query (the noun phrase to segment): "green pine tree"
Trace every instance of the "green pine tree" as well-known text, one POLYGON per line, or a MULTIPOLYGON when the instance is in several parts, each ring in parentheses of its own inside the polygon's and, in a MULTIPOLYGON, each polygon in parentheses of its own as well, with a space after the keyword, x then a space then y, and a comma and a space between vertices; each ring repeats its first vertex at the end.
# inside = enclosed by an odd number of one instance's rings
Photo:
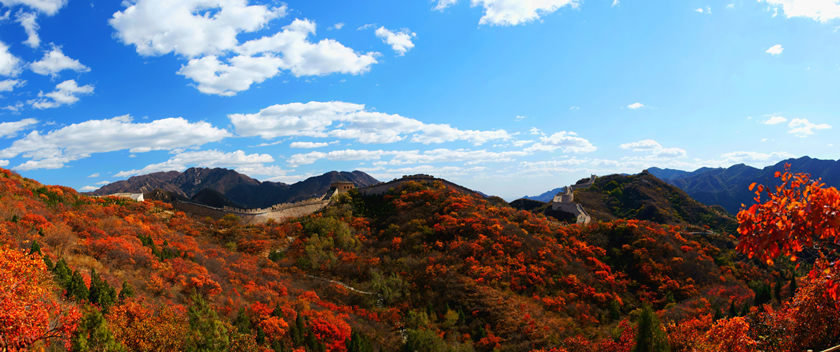
POLYGON ((120 352, 127 351, 124 345, 115 340, 112 333, 109 329, 107 323, 98 309, 90 309, 80 321, 76 333, 71 342, 72 344, 71 350, 75 352, 85 352, 89 351, 106 352, 120 352))
POLYGON ((35 253, 37 253, 40 255, 42 254, 41 249, 41 247, 37 241, 33 240, 30 245, 29 255, 31 255, 35 253))
POLYGON ((78 271, 73 271, 66 288, 68 298, 72 298, 78 301, 88 300, 89 293, 88 289, 82 276, 78 271))
POLYGON ((126 298, 130 298, 134 296, 134 290, 132 286, 126 281, 124 281, 118 297, 118 300, 121 302, 125 300, 126 298))
POLYGON ((637 329, 636 344, 632 352, 670 352, 670 346, 665 336, 663 328, 661 323, 653 310, 650 306, 645 305, 640 314, 637 321, 637 329))
POLYGON ((373 352, 373 348, 371 343, 369 339, 364 335, 356 331, 352 331, 350 339, 346 341, 347 351, 350 352, 373 352))
POLYGON ((189 351, 228 351, 231 343, 230 332, 227 325, 219 319, 217 313, 212 308, 204 297, 195 293, 191 298, 192 303, 188 309, 188 318, 191 334, 187 338, 185 349, 189 351))

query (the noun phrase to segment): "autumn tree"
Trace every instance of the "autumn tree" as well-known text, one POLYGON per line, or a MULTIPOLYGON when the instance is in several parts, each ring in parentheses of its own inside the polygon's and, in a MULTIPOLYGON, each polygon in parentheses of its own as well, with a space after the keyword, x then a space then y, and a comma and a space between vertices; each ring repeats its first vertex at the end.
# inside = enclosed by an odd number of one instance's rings
POLYGON ((79 315, 75 307, 66 304, 58 299, 48 271, 40 256, 36 255, 27 255, 22 251, 0 247, 0 350, 9 350, 26 349, 38 342, 53 340, 66 342, 76 325, 79 315))

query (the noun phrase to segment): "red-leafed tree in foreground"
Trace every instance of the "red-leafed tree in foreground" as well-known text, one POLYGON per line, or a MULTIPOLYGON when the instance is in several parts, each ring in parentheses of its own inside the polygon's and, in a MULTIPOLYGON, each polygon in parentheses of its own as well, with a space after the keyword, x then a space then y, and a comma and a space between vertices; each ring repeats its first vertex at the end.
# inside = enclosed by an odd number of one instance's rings
POLYGON ((0 247, 0 308, 0 350, 20 350, 27 349, 36 343, 51 340, 55 342, 67 342, 80 316, 75 307, 62 304, 58 299, 50 275, 41 257, 35 254, 27 255, 22 251, 0 247))
POLYGON ((803 252, 816 255, 816 259, 802 286, 784 308, 773 314, 770 320, 771 330, 788 332, 778 338, 778 350, 822 349, 840 343, 840 252, 840 191, 802 173, 792 174, 787 166, 787 171, 775 173, 781 184, 771 191, 762 185, 750 185, 755 191, 756 204, 738 213, 740 240, 738 249, 751 257, 756 257, 770 264, 779 256, 787 256, 795 262, 803 252))

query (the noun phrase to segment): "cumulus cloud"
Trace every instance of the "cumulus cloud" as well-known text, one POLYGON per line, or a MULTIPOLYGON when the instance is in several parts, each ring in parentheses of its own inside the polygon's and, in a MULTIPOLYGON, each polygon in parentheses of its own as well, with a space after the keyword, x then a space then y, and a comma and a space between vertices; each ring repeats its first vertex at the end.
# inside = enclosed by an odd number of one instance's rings
POLYGON ((397 32, 394 32, 384 27, 380 27, 375 31, 375 35, 385 43, 391 46, 391 47, 398 55, 403 56, 408 51, 414 47, 413 39, 417 34, 404 29, 397 32))
POLYGON ((215 150, 204 150, 200 151, 190 151, 177 153, 169 159, 163 162, 148 165, 143 168, 118 172, 114 177, 126 177, 162 171, 182 171, 190 167, 205 167, 212 168, 219 167, 232 168, 242 173, 250 175, 274 175, 283 172, 278 167, 265 164, 274 162, 274 158, 268 154, 248 154, 241 150, 237 150, 232 152, 226 152, 215 150))
POLYGON ((282 31, 273 35, 247 41, 235 50, 241 55, 272 54, 279 54, 282 58, 281 68, 288 70, 295 76, 318 76, 333 73, 339 73, 358 74, 366 72, 372 64, 376 63, 376 53, 357 54, 353 49, 349 48, 334 40, 325 39, 315 43, 309 41, 308 37, 316 33, 316 22, 304 19, 296 19, 290 24, 283 27, 282 31))
POLYGON ((647 157, 656 158, 678 158, 686 156, 687 154, 685 150, 680 148, 666 148, 656 141, 651 139, 646 139, 643 140, 619 145, 621 149, 629 150, 635 152, 645 153, 647 157))
POLYGON ((0 138, 14 137, 20 132, 38 123, 38 120, 32 118, 29 118, 18 121, 8 122, 4 122, 0 123, 0 138))
POLYGON ((763 120, 763 124, 770 125, 774 125, 782 123, 787 122, 787 118, 780 116, 775 115, 768 117, 764 122, 763 120))
POLYGON ((114 13, 109 22, 116 30, 117 38, 127 45, 134 45, 139 55, 152 56, 174 53, 188 57, 218 54, 234 49, 238 44, 237 34, 244 32, 253 32, 262 28, 272 19, 284 16, 286 12, 285 6, 273 8, 262 5, 248 5, 246 0, 225 1, 221 0, 189 0, 181 1, 159 0, 137 0, 124 10, 114 13))
POLYGON ((814 134, 815 130, 819 130, 830 129, 832 126, 824 123, 818 124, 810 122, 808 119, 799 118, 795 118, 790 121, 788 125, 789 129, 788 133, 793 134, 799 137, 806 137, 814 134))
POLYGON ((767 49, 765 52, 771 55, 776 56, 782 54, 784 49, 782 45, 780 44, 776 44, 767 49))
POLYGON ((446 124, 429 124, 413 119, 394 114, 369 111, 361 104, 334 101, 324 102, 292 103, 267 107, 254 114, 233 114, 228 117, 240 136, 258 136, 264 139, 270 139, 287 136, 328 137, 357 140, 363 143, 393 143, 409 138, 413 142, 428 144, 449 142, 462 140, 478 145, 494 140, 505 140, 511 137, 505 130, 482 131, 478 130, 461 130, 446 124))
POLYGON ((95 86, 91 85, 78 86, 75 80, 67 80, 56 85, 56 89, 52 92, 47 93, 39 92, 38 97, 27 102, 37 109, 45 109, 58 107, 64 105, 70 105, 76 103, 79 99, 79 95, 85 95, 92 94, 95 86))
POLYGON ((50 51, 45 53, 41 59, 29 65, 29 68, 34 72, 41 75, 49 75, 55 77, 60 72, 64 70, 70 70, 78 72, 87 72, 91 70, 88 67, 80 63, 78 60, 70 58, 63 53, 60 47, 54 46, 50 51))
POLYGON ((11 54, 8 50, 8 46, 4 43, 0 41, 0 76, 17 76, 20 72, 20 66, 21 62, 18 58, 11 54))
POLYGON ((787 18, 798 17, 803 17, 812 19, 819 22, 828 22, 840 18, 840 4, 835 0, 758 0, 766 3, 775 9, 781 9, 787 18))
POLYGON ((114 14, 109 23, 117 30, 117 36, 124 44, 134 45, 139 55, 152 56, 172 53, 189 59, 177 73, 193 81, 199 91, 208 94, 231 96, 277 75, 284 69, 296 76, 318 76, 336 73, 360 74, 368 71, 371 65, 376 64, 376 53, 358 53, 333 39, 324 39, 313 43, 309 37, 315 35, 316 26, 314 22, 304 19, 296 19, 273 35, 263 36, 240 43, 237 36, 241 33, 252 33, 264 28, 269 22, 286 14, 286 6, 270 7, 262 5, 249 5, 247 0, 226 1, 220 0, 191 0, 175 2, 164 0, 139 0, 124 10, 114 14))
POLYGON ((17 15, 16 21, 24 28, 27 38, 24 43, 32 48, 37 48, 40 44, 40 39, 38 33, 39 26, 37 22, 37 14, 30 12, 22 12, 17 15))
MULTIPOLYGON (((471 0, 471 6, 481 6, 484 10, 484 14, 479 21, 479 24, 484 25, 514 26, 534 21, 540 19, 542 16, 550 14, 564 7, 569 7, 576 8, 580 5, 578 0, 471 0)), ((457 3, 457 0, 437 0, 435 10, 442 10, 457 3)))
POLYGON ((551 152, 558 150, 560 150, 566 153, 582 153, 593 152, 598 149, 584 138, 578 136, 575 132, 561 131, 548 136, 541 136, 539 142, 535 143, 531 146, 525 149, 526 152, 544 151, 551 152))
POLYGON ((198 146, 208 143, 218 141, 230 135, 228 131, 214 127, 206 122, 190 122, 182 118, 167 118, 145 123, 134 123, 129 115, 100 120, 90 120, 70 125, 50 131, 44 134, 34 131, 15 141, 7 148, 0 151, 0 158, 12 158, 18 156, 30 159, 15 168, 21 170, 62 168, 68 162, 89 157, 93 154, 124 150, 134 153, 148 152, 154 150, 172 150, 198 146))
POLYGON ((645 105, 639 102, 634 102, 634 103, 627 105, 627 108, 634 110, 636 110, 645 107, 645 105))
POLYGON ((11 7, 19 5, 23 6, 27 6, 38 11, 50 16, 53 15, 67 3, 67 0, 0 0, 0 1, 4 6, 11 7))
POLYGON ((22 80, 12 79, 7 79, 5 80, 0 80, 0 93, 5 92, 9 92, 13 90, 14 90, 14 88, 22 86, 26 82, 22 80))

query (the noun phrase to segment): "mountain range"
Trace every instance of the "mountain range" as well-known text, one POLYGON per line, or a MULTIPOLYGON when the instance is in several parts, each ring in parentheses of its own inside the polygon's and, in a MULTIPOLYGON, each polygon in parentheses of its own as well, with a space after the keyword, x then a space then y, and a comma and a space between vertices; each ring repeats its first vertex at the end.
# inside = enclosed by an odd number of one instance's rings
POLYGON ((332 183, 339 181, 353 182, 357 187, 370 186, 381 182, 361 171, 346 172, 332 171, 291 184, 266 181, 262 182, 230 169, 216 168, 190 168, 182 172, 174 171, 152 173, 133 177, 106 185, 91 193, 95 195, 104 195, 118 193, 168 193, 170 197, 186 199, 199 203, 218 207, 226 205, 244 208, 264 208, 276 204, 303 200, 326 193, 332 183))
POLYGON ((681 189, 696 200, 709 205, 720 205, 730 213, 735 215, 740 209, 742 204, 747 205, 753 203, 754 192, 749 191, 748 186, 754 182, 768 186, 774 186, 778 184, 778 180, 774 176, 776 171, 785 171, 785 164, 790 164, 792 172, 801 172, 810 174, 813 179, 820 178, 826 185, 836 187, 840 186, 840 160, 824 160, 806 157, 784 160, 774 165, 765 167, 760 169, 743 164, 739 164, 726 168, 701 168, 691 172, 671 169, 663 169, 654 167, 647 170, 651 174, 681 189))

